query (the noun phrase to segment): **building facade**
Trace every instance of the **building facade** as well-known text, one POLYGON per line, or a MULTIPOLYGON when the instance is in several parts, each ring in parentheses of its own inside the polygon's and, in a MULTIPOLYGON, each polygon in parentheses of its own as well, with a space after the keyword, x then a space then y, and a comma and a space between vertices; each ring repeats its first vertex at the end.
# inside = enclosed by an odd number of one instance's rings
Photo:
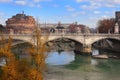
POLYGON ((8 31, 9 32, 17 34, 18 33, 22 34, 31 33, 34 31, 35 25, 35 20, 32 16, 28 16, 23 13, 21 14, 17 14, 14 16, 11 17, 13 18, 9 18, 6 22, 6 27, 8 31))
POLYGON ((120 33, 120 11, 116 11, 116 13, 115 13, 115 22, 116 24, 115 24, 115 31, 114 31, 115 33, 120 33), (116 25, 118 25, 116 26, 116 25), (117 27, 118 26, 118 27, 117 27), (118 31, 118 32, 117 31, 118 31))
POLYGON ((63 23, 60 22, 56 23, 51 24, 53 23, 51 23, 39 24, 39 26, 44 34, 44 32, 48 32, 51 31, 49 32, 63 33, 90 33, 90 29, 84 25, 80 24, 72 23, 63 23), (54 28, 55 31, 53 31, 54 28))

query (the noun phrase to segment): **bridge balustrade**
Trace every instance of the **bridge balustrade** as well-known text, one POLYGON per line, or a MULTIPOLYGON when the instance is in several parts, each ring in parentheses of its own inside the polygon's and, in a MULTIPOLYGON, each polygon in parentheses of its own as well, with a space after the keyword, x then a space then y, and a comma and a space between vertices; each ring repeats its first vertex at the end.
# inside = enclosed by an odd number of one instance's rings
MULTIPOLYGON (((105 34, 91 33, 42 33, 43 36, 48 34, 50 36, 120 36, 120 34, 105 34)), ((0 34, 1 35, 8 36, 9 35, 13 36, 11 35, 16 36, 14 35, 18 36, 21 35, 22 36, 26 35, 24 36, 30 36, 35 34, 32 33, 30 34, 0 34)))

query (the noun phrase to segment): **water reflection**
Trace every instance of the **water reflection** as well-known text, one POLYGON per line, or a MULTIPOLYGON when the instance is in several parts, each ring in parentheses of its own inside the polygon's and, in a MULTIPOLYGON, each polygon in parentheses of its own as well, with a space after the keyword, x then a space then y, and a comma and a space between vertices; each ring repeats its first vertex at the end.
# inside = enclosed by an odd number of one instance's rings
POLYGON ((63 65, 68 64, 72 61, 75 60, 75 55, 73 51, 68 51, 70 52, 60 52, 62 53, 56 52, 51 52, 47 53, 49 54, 46 60, 46 62, 50 65, 63 65))
POLYGON ((99 50, 94 48, 93 47, 92 54, 93 55, 99 55, 99 50))
POLYGON ((70 52, 60 52, 62 53, 56 52, 51 52, 47 53, 49 54, 46 60, 47 64, 50 65, 65 65, 66 68, 71 69, 73 70, 81 67, 85 64, 90 65, 97 65, 98 62, 94 59, 91 58, 91 56, 84 56, 77 54, 76 54, 72 51, 68 51, 70 52))
POLYGON ((91 65, 97 65, 98 63, 99 62, 95 59, 91 59, 91 65))
POLYGON ((4 58, 0 58, 0 66, 2 66, 6 64, 5 58, 3 57, 4 58))
POLYGON ((105 59, 112 58, 119 59, 120 57, 120 53, 119 52, 115 52, 107 50, 100 49, 94 48, 92 50, 92 56, 96 58, 100 58, 105 59))
POLYGON ((47 62, 49 66, 48 67, 49 74, 46 75, 45 80, 120 80, 120 70, 119 72, 120 66, 120 60, 114 59, 95 59, 90 56, 84 56, 76 54, 73 53, 75 52, 63 52, 60 54, 57 52, 51 52, 49 55, 48 59, 47 57, 47 62), (63 65, 61 66, 53 66, 55 65, 63 65))

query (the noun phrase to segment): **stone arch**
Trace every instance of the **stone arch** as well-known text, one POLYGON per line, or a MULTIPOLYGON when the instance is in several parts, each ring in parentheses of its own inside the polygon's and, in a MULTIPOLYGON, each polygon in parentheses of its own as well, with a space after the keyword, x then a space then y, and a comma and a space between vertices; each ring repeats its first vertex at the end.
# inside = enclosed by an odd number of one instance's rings
POLYGON ((112 39, 120 41, 120 39, 116 38, 105 37, 102 37, 92 40, 90 44, 92 45, 93 44, 98 41, 106 39, 112 39))
POLYGON ((31 40, 23 38, 12 38, 14 41, 14 39, 19 40, 26 42, 32 43, 31 40))
MULTIPOLYGON (((25 43, 26 42, 32 45, 34 45, 32 41, 24 39, 25 38, 12 38, 12 44, 13 42, 12 46, 22 43, 25 43), (14 42, 15 41, 17 42, 14 42)), ((8 41, 9 39, 9 37, 5 37, 5 40, 8 41)), ((1 41, 1 40, 0 39, 0 41, 1 41)))
MULTIPOLYGON (((83 43, 75 39, 71 38, 65 38, 68 39, 78 43, 83 45, 83 43)), ((62 37, 64 38, 66 37, 62 37)))
MULTIPOLYGON (((80 41, 76 40, 77 39, 67 38, 67 37, 57 37, 57 38, 55 38, 48 41, 47 45, 50 46, 50 44, 52 45, 52 43, 55 43, 51 41, 54 41, 54 40, 61 39, 62 38, 70 40, 70 43, 68 42, 65 43, 68 44, 70 46, 71 45, 72 48, 71 49, 69 48, 70 50, 74 50, 74 51, 82 51, 83 45, 80 41), (52 43, 49 43, 49 42, 52 42, 52 43)), ((68 48, 60 48, 64 50, 68 48)), ((62 44, 58 42, 58 44, 62 44)), ((52 48, 54 50, 55 48, 52 48)), ((59 46, 60 46, 60 45, 59 46)), ((51 46, 52 47, 52 46, 51 46)))
POLYGON ((83 45, 84 44, 80 41, 79 40, 67 37, 55 37, 57 38, 48 39, 48 41, 46 42, 52 41, 58 39, 63 38, 71 40, 75 42, 77 42, 83 45))
POLYGON ((19 45, 17 44, 27 43, 33 45, 35 45, 29 41, 24 40, 20 39, 11 39, 14 40, 19 40, 17 42, 13 42, 12 46, 19 45))

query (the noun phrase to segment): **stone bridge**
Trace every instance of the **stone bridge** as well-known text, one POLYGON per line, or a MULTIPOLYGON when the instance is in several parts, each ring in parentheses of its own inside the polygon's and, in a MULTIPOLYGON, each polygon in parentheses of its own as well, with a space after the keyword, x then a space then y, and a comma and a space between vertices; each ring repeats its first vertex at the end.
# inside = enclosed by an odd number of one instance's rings
MULTIPOLYGON (((83 52, 91 52, 91 46, 94 42, 104 39, 108 38, 113 39, 120 40, 120 34, 49 34, 48 41, 50 41, 60 38, 65 38, 73 40, 78 42, 82 44, 83 46, 83 52)), ((2 34, 6 37, 4 38, 7 39, 10 37, 8 36, 12 36, 12 39, 23 40, 21 41, 32 43, 33 44, 32 38, 32 34, 2 34)), ((46 34, 43 34, 43 38, 45 35, 46 34)))

